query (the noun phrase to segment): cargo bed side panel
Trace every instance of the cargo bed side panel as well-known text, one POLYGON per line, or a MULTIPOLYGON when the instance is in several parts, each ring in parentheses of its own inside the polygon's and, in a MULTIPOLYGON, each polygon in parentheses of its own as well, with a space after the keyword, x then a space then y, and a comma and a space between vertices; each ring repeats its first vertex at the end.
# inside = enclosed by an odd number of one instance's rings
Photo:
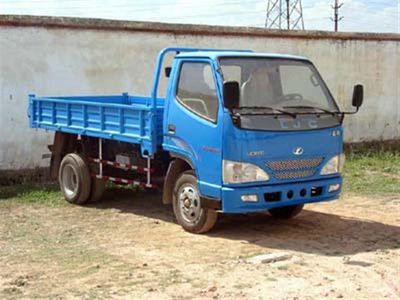
MULTIPOLYGON (((157 145, 161 144, 162 132, 162 124, 163 106, 158 106, 154 113, 150 106, 146 104, 145 98, 139 98, 122 96, 118 100, 117 96, 108 97, 85 97, 47 98, 30 96, 29 107, 30 126, 34 128, 40 128, 107 139, 112 139, 141 145, 142 153, 147 153, 151 155, 155 152, 157 145)), ((158 101, 161 105, 164 101, 158 101)))

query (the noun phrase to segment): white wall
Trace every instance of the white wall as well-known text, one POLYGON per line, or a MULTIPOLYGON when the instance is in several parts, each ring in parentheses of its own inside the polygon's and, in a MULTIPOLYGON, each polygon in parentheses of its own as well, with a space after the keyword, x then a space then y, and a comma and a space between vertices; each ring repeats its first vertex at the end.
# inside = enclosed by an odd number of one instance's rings
MULTIPOLYGON (((400 94, 399 89, 400 67, 400 36, 382 41, 377 38, 361 38, 357 36, 345 38, 331 34, 327 37, 318 38, 316 34, 310 33, 310 38, 302 36, 295 37, 252 35, 250 29, 248 35, 243 34, 205 35, 187 32, 185 26, 167 25, 178 29, 167 32, 150 32, 134 30, 100 30, 80 28, 61 28, 31 25, 22 27, 14 24, 4 24, 0 21, 0 169, 8 169, 31 168, 48 164, 48 161, 41 159, 41 155, 48 152, 45 146, 51 142, 52 134, 29 129, 27 115, 27 94, 32 93, 39 95, 94 95, 119 94, 123 92, 134 94, 149 94, 151 86, 153 69, 158 51, 166 46, 200 46, 210 48, 250 48, 257 51, 297 54, 309 57, 316 65, 342 108, 350 110, 352 88, 355 83, 363 83, 365 87, 365 102, 359 114, 347 117, 345 124, 346 134, 346 141, 356 142, 360 141, 400 139, 400 94)), ((217 32, 218 28, 207 26, 217 32)), ((146 23, 140 23, 142 27, 146 27, 146 23)))

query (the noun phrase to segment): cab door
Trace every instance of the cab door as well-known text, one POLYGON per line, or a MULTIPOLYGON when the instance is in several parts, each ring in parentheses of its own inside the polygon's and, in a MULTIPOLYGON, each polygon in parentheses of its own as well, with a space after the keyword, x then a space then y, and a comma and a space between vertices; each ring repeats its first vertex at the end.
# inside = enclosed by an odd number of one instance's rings
POLYGON ((178 61, 172 78, 174 78, 169 90, 166 119, 164 123, 164 148, 173 154, 190 162, 197 175, 201 195, 218 199, 220 198, 221 174, 222 118, 221 97, 217 87, 216 74, 212 61, 205 59, 186 59, 178 61))

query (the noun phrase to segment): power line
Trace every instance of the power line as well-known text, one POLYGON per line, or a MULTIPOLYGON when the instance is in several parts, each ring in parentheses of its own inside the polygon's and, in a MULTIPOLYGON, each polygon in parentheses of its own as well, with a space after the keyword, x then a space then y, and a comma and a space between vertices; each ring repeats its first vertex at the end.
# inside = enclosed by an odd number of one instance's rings
POLYGON ((338 22, 343 19, 343 17, 339 17, 339 10, 343 5, 343 3, 341 3, 339 4, 338 0, 335 0, 335 4, 332 6, 331 6, 334 11, 334 17, 330 19, 334 22, 334 31, 337 32, 338 30, 338 22))
POLYGON ((301 0, 268 0, 266 16, 265 24, 265 28, 279 29, 296 30, 304 30, 303 10, 301 0))

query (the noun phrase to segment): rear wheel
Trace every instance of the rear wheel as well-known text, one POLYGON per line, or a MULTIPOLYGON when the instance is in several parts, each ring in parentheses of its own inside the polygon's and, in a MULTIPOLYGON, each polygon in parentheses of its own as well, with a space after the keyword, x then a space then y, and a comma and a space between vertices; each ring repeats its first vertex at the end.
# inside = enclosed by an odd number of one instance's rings
POLYGON ((304 206, 303 204, 299 204, 299 205, 286 206, 269 209, 268 211, 273 217, 281 219, 289 219, 294 217, 299 214, 302 210, 304 206))
POLYGON ((78 204, 83 204, 87 202, 89 198, 91 189, 91 179, 89 169, 82 156, 74 153, 70 153, 64 157, 60 165, 59 172, 59 182, 60 188, 66 200, 71 203, 78 204))
POLYGON ((212 229, 217 220, 217 213, 215 210, 202 207, 200 195, 198 188, 197 179, 193 170, 183 172, 175 183, 173 194, 173 207, 175 216, 179 224, 187 231, 193 233, 204 233, 212 229))

